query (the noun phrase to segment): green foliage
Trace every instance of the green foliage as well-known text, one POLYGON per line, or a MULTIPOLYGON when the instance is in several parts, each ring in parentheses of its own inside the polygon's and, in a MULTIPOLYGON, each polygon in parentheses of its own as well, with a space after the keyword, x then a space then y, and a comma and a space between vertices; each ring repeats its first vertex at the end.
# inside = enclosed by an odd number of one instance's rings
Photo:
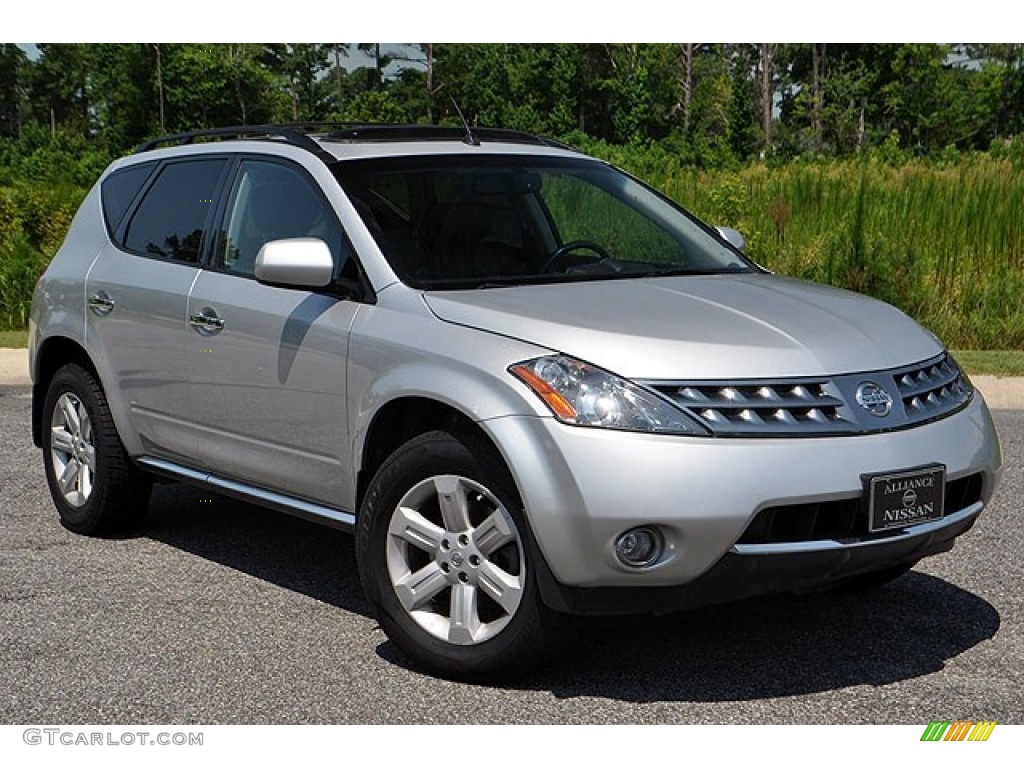
POLYGON ((33 249, 23 237, 19 237, 12 242, 6 242, 0 249, 0 327, 9 328, 24 328, 28 322, 32 294, 35 284, 48 262, 39 252, 33 249))
POLYGON ((264 46, 254 44, 164 45, 163 66, 165 99, 167 105, 166 128, 171 131, 205 127, 244 124, 256 124, 291 118, 289 97, 280 86, 281 78, 265 65, 263 58, 271 56, 264 46))
POLYGON ((70 185, 22 181, 10 186, 0 184, 0 329, 13 328, 24 328, 27 323, 33 289, 37 280, 61 244, 84 194, 84 189, 70 185))
POLYGON ((62 129, 52 134, 42 127, 33 125, 24 129, 20 140, 0 139, 0 184, 22 181, 34 181, 77 186, 90 186, 112 159, 112 155, 80 135, 62 129))
POLYGON ((1024 134, 1016 136, 1009 144, 1007 148, 1006 156, 1015 172, 1024 172, 1024 134))
POLYGON ((346 103, 343 110, 337 113, 333 113, 330 119, 335 120, 358 122, 371 122, 394 123, 410 122, 411 119, 403 104, 387 92, 379 91, 365 91, 358 94, 346 103))

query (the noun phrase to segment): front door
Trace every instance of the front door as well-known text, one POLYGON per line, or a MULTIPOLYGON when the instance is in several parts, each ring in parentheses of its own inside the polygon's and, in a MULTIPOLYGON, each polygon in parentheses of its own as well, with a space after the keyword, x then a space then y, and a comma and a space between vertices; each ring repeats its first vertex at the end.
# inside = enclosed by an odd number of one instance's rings
POLYGON ((346 355, 349 330, 360 304, 328 293, 260 284, 254 277, 255 260, 261 246, 267 241, 292 237, 318 237, 329 245, 339 272, 348 256, 338 221, 313 180, 296 166, 269 160, 241 160, 233 181, 210 269, 200 272, 187 302, 190 327, 186 348, 191 370, 190 390, 201 459, 213 474, 334 506, 350 496, 352 485, 346 405, 346 355))

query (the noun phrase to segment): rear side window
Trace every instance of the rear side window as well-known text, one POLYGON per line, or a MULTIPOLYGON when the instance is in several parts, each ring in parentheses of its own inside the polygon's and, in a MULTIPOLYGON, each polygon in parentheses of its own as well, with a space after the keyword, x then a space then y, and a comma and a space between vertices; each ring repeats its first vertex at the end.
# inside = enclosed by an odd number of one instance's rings
POLYGON ((227 160, 218 158, 168 164, 163 168, 134 213, 125 233, 124 244, 129 251, 189 263, 198 263, 202 252, 205 226, 214 202, 214 197, 227 160))
POLYGON ((121 221, 134 199, 156 167, 155 162, 132 166, 112 173, 104 180, 101 186, 101 195, 103 212, 108 231, 113 237, 121 221))

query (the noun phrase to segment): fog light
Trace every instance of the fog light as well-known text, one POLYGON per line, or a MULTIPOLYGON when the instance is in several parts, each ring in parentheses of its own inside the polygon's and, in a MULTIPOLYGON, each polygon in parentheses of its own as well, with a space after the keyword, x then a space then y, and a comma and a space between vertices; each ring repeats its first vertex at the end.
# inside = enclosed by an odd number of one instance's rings
POLYGON ((616 555, 623 564, 632 567, 643 567, 651 565, 659 559, 663 550, 663 540, 661 535, 656 529, 648 527, 639 527, 627 531, 618 537, 615 543, 615 549, 616 555))

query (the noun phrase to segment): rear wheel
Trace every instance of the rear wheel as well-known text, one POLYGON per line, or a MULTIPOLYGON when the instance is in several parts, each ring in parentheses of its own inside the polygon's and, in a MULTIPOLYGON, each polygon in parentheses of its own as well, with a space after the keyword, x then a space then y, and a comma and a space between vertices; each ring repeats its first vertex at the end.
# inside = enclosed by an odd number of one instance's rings
POLYGON ((116 431, 106 398, 98 382, 90 372, 78 365, 68 364, 57 371, 50 383, 44 403, 42 441, 46 479, 63 526, 77 533, 93 535, 113 532, 129 523, 145 509, 151 488, 148 478, 131 463, 116 431))
POLYGON ((434 432, 417 437, 399 449, 382 465, 369 486, 360 514, 357 542, 360 576, 366 592, 388 637, 408 656, 435 674, 458 679, 483 680, 518 675, 546 658, 564 636, 565 620, 545 607, 539 598, 532 550, 517 494, 508 472, 489 445, 468 438, 461 440, 446 433, 434 432))

